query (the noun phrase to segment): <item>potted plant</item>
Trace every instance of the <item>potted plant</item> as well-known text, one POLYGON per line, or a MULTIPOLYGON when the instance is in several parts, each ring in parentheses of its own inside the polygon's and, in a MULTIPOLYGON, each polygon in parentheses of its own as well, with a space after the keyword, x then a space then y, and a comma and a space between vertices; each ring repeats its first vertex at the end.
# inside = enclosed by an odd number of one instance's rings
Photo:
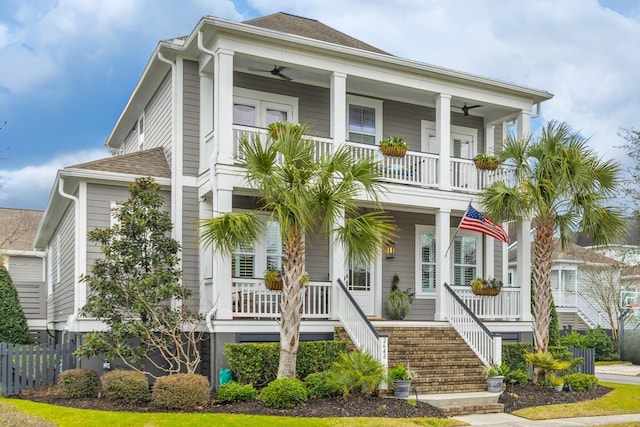
POLYGON ((488 296, 495 296, 499 294, 503 286, 503 282, 495 278, 485 279, 477 278, 472 281, 471 285, 472 291, 475 295, 488 296))
POLYGON ((408 148, 408 145, 401 136, 391 135, 383 140, 379 142, 380 150, 384 155, 392 157, 404 157, 408 148))
POLYGON ((501 392, 504 379, 504 372, 506 368, 506 365, 499 365, 495 363, 492 363, 484 368, 483 372, 487 381, 487 387, 489 392, 501 392))
POLYGON ((413 293, 411 293, 409 289, 403 291, 398 288, 399 278, 397 272, 392 279, 392 289, 387 300, 387 310, 389 317, 393 320, 403 320, 409 312, 410 310, 413 299, 413 293))
POLYGON ((277 139, 282 136, 286 135, 287 129, 297 140, 301 137, 303 133, 303 129, 300 125, 292 123, 286 122, 275 122, 268 125, 269 134, 272 139, 277 139))
POLYGON ((282 273, 278 270, 269 270, 265 275, 264 279, 267 289, 272 290, 283 290, 283 284, 282 273))
POLYGON ((388 381, 392 386, 394 390, 394 396, 396 397, 405 398, 409 396, 410 386, 413 379, 417 378, 417 373, 413 370, 401 364, 398 364, 388 371, 388 381))
POLYGON ((564 382, 563 378, 555 374, 555 372, 551 372, 547 374, 546 378, 548 383, 550 387, 553 387, 555 391, 559 392, 563 391, 564 386, 564 382))
POLYGON ((483 170, 496 170, 500 164, 500 160, 498 158, 485 153, 477 154, 474 159, 476 168, 483 170))

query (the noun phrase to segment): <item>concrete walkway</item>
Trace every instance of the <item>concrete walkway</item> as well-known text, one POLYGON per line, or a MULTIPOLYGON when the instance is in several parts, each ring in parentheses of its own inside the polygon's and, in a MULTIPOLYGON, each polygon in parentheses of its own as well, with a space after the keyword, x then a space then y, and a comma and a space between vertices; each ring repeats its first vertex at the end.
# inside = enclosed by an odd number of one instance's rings
MULTIPOLYGON (((452 418, 474 426, 513 427, 541 427, 592 426, 636 422, 640 422, 640 414, 614 415, 591 417, 568 418, 533 421, 527 419, 504 413, 497 414, 485 414, 458 416, 452 418)), ((605 381, 623 383, 633 383, 640 384, 640 365, 622 364, 617 365, 601 366, 596 366, 596 375, 600 380, 605 381)))

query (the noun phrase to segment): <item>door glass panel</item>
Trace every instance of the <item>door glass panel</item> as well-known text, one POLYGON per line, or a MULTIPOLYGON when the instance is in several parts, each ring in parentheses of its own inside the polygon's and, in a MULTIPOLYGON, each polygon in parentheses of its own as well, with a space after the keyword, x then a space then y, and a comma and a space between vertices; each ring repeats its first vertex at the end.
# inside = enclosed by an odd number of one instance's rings
POLYGON ((351 261, 349 264, 349 270, 348 289, 351 291, 371 291, 371 273, 370 263, 362 261, 351 261))
POLYGON ((476 239, 475 237, 465 236, 458 236, 454 239, 453 248, 454 272, 454 285, 470 285, 471 281, 477 276, 477 268, 476 239))
POLYGON ((266 126, 276 122, 286 122, 288 119, 287 111, 283 111, 272 109, 267 109, 266 112, 266 126))
POLYGON ((256 126, 256 110, 255 106, 250 105, 238 104, 234 104, 233 115, 233 123, 237 125, 246 126, 256 126))

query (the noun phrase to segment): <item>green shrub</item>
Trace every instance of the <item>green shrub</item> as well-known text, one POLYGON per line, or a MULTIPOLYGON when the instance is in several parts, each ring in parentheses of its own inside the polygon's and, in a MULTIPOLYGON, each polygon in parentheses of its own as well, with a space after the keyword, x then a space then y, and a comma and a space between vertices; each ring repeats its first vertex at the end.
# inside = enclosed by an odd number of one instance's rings
POLYGON ((569 362, 570 366, 563 371, 563 373, 573 373, 577 371, 577 367, 584 363, 584 358, 580 357, 578 358, 574 358, 573 354, 564 344, 559 346, 549 346, 548 349, 549 353, 551 353, 556 360, 564 362, 569 362))
POLYGON ((153 387, 152 396, 152 403, 156 406, 167 409, 187 410, 206 405, 209 400, 209 382, 207 378, 201 375, 193 374, 174 374, 167 376, 161 377, 157 379, 153 387))
POLYGON ((568 374, 563 377, 565 384, 570 384, 573 391, 577 391, 582 392, 590 390, 593 386, 597 384, 598 380, 596 376, 594 375, 578 373, 574 373, 572 374, 568 374))
POLYGON ((271 382, 261 391, 260 398, 266 406, 280 409, 285 408, 292 408, 307 401, 308 397, 306 389, 303 382, 297 379, 289 378, 282 379, 278 379, 271 382))
POLYGON ((604 360, 610 356, 610 354, 615 352, 615 347, 609 335, 600 326, 595 329, 589 331, 584 334, 580 334, 574 331, 570 334, 564 336, 560 338, 560 342, 562 345, 571 346, 578 348, 594 348, 596 361, 604 360))
POLYGON ((149 384, 145 375, 135 371, 115 370, 104 374, 101 378, 103 393, 107 399, 118 402, 144 403, 150 400, 149 384))
POLYGON ((526 361, 525 355, 534 351, 532 344, 517 342, 519 343, 505 342, 502 346, 502 363, 505 363, 511 371, 518 370, 525 372, 529 370, 529 365, 526 361))
POLYGON ((99 388, 99 378, 96 372, 89 369, 84 369, 78 368, 64 371, 59 375, 58 385, 60 393, 64 398, 84 398, 97 396, 99 388))
POLYGON ((255 400, 257 393, 252 384, 242 385, 236 382, 232 381, 220 386, 216 394, 216 401, 223 403, 229 403, 237 401, 246 401, 246 402, 255 400))
POLYGON ((360 352, 342 353, 331 370, 330 382, 331 386, 339 389, 344 396, 352 394, 367 394, 375 391, 384 378, 384 371, 380 363, 367 353, 360 353, 360 352))
POLYGON ((321 372, 310 374, 305 378, 304 382, 310 397, 327 398, 340 396, 341 394, 340 390, 335 387, 331 382, 331 371, 324 371, 321 372))
MULTIPOLYGON (((276 379, 279 359, 279 343, 244 343, 242 344, 226 344, 224 352, 230 369, 232 370, 237 381, 242 384, 252 384, 257 387, 263 386, 276 379)), ((338 355, 346 351, 348 345, 343 341, 312 341, 300 343, 298 351, 296 369, 298 378, 304 378, 309 374, 326 370, 332 366, 338 355)))
POLYGON ((505 381, 510 382, 508 381, 512 380, 519 384, 525 384, 529 382, 529 373, 522 370, 516 369, 517 370, 512 370, 508 372, 505 376, 505 381))
POLYGON ((20 344, 26 344, 30 342, 30 334, 26 318, 20 304, 17 290, 8 271, 4 266, 0 266, 0 342, 20 344))

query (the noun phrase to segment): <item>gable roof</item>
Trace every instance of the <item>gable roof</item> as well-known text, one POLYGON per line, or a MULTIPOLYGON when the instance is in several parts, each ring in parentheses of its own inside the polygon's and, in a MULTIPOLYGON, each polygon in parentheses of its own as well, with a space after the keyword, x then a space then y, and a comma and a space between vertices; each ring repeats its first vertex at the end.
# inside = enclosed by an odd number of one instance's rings
MULTIPOLYGON (((573 243, 569 243, 566 248, 562 250, 560 242, 558 238, 554 238, 553 247, 552 260, 566 260, 592 264, 598 264, 613 265, 618 263, 617 261, 590 249, 588 249, 573 243)), ((509 252, 509 262, 515 262, 517 257, 517 251, 514 249, 509 252)), ((533 252, 533 241, 532 244, 531 242, 533 252)))
POLYGON ((149 149, 123 155, 119 155, 71 166, 64 169, 83 169, 106 172, 130 174, 140 176, 147 176, 169 178, 171 177, 171 170, 162 147, 149 149))
POLYGON ((25 251, 34 249, 34 242, 38 227, 44 211, 32 210, 4 208, 0 208, 0 246, 2 250, 23 250, 25 251))
POLYGON ((314 19, 306 18, 281 12, 270 15, 242 22, 245 24, 269 29, 322 41, 388 55, 391 55, 386 52, 328 26, 314 19))

